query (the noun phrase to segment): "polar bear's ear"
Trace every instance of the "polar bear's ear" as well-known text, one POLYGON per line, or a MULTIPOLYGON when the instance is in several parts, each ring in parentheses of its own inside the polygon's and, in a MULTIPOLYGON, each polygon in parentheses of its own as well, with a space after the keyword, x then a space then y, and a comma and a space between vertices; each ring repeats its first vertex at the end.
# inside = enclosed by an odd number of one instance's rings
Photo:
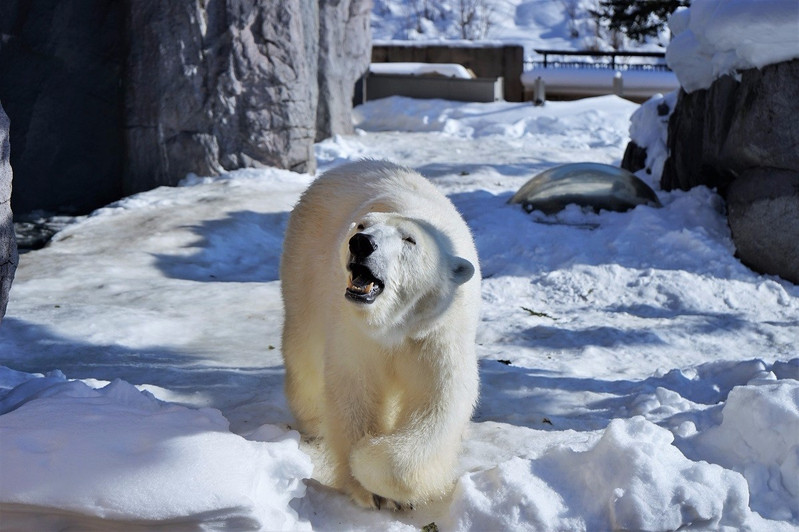
POLYGON ((453 281, 458 285, 464 284, 472 278, 475 272, 475 267, 471 262, 463 258, 455 256, 451 258, 452 275, 453 281))

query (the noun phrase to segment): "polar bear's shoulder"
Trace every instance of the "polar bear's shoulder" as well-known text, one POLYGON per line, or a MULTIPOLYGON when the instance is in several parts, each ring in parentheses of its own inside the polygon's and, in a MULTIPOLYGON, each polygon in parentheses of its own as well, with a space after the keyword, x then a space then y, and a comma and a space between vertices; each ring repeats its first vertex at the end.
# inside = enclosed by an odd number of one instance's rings
POLYGON ((316 180, 306 192, 307 195, 315 195, 330 201, 336 201, 342 206, 348 205, 374 211, 395 212, 410 216, 418 216, 424 219, 443 217, 452 217, 456 212, 450 201, 428 180, 412 169, 390 162, 369 159, 345 164, 328 171, 316 180))
POLYGON ((345 164, 328 171, 314 182, 313 187, 366 196, 393 194, 400 196, 409 194, 430 195, 441 195, 438 191, 430 182, 414 171, 400 165, 386 161, 368 160, 362 160, 356 162, 345 164))

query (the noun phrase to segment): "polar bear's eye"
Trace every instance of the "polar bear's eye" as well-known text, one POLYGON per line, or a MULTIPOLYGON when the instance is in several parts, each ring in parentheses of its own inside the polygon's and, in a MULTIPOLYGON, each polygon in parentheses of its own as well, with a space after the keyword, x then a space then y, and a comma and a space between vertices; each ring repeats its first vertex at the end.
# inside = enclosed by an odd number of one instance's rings
POLYGON ((411 236, 407 236, 403 238, 404 241, 412 245, 414 245, 416 244, 416 240, 412 237, 411 236))
POLYGON ((358 224, 357 226, 357 230, 361 231, 365 229, 365 228, 364 224, 358 224))

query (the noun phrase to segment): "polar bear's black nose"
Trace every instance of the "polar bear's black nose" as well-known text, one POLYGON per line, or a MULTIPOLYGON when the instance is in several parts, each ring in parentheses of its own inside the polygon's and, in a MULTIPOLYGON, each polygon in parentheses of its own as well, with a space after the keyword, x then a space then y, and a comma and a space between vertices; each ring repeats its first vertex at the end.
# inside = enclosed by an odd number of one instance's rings
POLYGON ((349 240, 349 250, 355 258, 364 258, 369 256, 378 248, 377 243, 374 238, 370 235, 362 233, 357 233, 349 240))

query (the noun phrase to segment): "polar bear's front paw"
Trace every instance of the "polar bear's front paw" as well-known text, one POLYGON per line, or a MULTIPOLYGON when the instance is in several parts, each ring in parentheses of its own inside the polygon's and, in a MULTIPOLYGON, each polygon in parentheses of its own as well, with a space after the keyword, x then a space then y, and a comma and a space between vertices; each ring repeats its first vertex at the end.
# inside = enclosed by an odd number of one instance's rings
POLYGON ((386 508, 394 511, 411 510, 415 509, 412 503, 401 503, 397 501, 385 498, 379 495, 373 494, 373 503, 375 508, 379 509, 386 508))
POLYGON ((390 499, 381 496, 370 492, 359 485, 352 485, 348 491, 353 501, 362 507, 369 509, 388 509, 394 511, 409 510, 413 510, 413 505, 409 503, 403 503, 390 499))
POLYGON ((393 509, 409 508, 416 494, 408 479, 414 477, 406 462, 395 455, 391 440, 385 437, 379 438, 371 438, 367 436, 356 445, 350 457, 350 465, 353 476, 364 489, 377 495, 374 503, 375 507, 389 507, 393 509))

